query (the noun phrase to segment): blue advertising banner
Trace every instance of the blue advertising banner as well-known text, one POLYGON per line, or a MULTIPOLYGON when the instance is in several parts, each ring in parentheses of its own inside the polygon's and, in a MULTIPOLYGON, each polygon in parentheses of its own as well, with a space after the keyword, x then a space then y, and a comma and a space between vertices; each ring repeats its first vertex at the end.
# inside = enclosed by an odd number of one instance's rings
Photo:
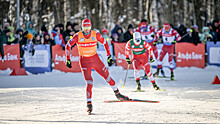
POLYGON ((216 42, 216 45, 214 42, 210 41, 211 42, 207 42, 207 46, 208 60, 208 64, 211 65, 215 65, 220 66, 220 42, 216 42))
POLYGON ((23 59, 24 59, 24 68, 25 70, 34 74, 42 73, 47 72, 51 72, 51 60, 50 45, 35 45, 34 48, 35 50, 34 55, 30 52, 29 51, 25 51, 23 59))

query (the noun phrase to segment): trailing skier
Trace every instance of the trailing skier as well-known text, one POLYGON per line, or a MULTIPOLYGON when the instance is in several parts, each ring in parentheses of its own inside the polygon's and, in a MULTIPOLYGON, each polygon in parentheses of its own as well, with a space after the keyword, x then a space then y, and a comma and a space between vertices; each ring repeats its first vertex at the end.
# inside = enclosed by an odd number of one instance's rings
POLYGON ((153 62, 153 52, 152 48, 146 41, 142 40, 141 35, 139 32, 134 32, 133 35, 133 39, 127 42, 126 46, 125 51, 126 60, 128 64, 132 64, 132 62, 133 60, 134 76, 136 80, 137 86, 137 90, 141 90, 140 76, 139 72, 141 65, 144 68, 145 72, 149 78, 155 90, 159 90, 160 88, 158 87, 152 74, 150 71, 150 66, 148 62, 148 54, 150 56, 150 62, 153 62), (129 57, 129 53, 130 49, 133 53, 132 56, 132 60, 129 57), (147 55, 146 51, 148 51, 148 53, 147 55))
POLYGON ((163 44, 162 51, 160 53, 157 69, 156 73, 154 73, 154 76, 158 76, 159 74, 159 70, 162 69, 162 61, 164 57, 166 54, 167 53, 168 53, 169 59, 168 59, 170 66, 169 65, 171 72, 171 80, 174 80, 174 73, 173 71, 174 65, 172 61, 173 57, 174 50, 174 46, 176 42, 177 41, 181 40, 181 36, 177 33, 177 31, 172 28, 171 28, 169 23, 165 23, 163 28, 157 32, 156 36, 153 42, 156 42, 158 38, 162 36, 163 41, 164 45, 163 44))

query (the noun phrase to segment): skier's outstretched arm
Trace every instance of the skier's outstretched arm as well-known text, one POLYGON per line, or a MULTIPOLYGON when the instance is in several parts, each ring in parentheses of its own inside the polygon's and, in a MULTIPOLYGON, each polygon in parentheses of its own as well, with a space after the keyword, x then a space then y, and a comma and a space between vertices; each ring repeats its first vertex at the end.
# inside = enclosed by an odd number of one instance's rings
POLYGON ((69 69, 70 68, 72 67, 70 59, 70 50, 72 46, 76 43, 77 43, 78 39, 78 34, 75 34, 68 42, 65 47, 65 51, 66 61, 66 65, 69 69))

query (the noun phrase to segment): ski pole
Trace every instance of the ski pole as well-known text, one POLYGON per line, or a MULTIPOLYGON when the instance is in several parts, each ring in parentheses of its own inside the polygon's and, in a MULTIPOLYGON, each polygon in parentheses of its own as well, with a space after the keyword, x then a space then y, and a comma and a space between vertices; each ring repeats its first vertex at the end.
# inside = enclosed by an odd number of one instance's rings
POLYGON ((128 64, 128 65, 125 78, 124 81, 124 83, 122 87, 124 88, 127 76, 129 67, 130 67, 130 64, 128 64))

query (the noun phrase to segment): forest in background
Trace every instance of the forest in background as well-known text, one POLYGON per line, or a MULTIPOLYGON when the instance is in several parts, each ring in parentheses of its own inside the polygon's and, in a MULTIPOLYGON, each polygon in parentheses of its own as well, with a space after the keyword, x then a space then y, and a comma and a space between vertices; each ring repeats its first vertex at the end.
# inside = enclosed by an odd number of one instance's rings
MULTIPOLYGON (((126 30, 128 25, 131 24, 137 27, 139 23, 142 19, 148 20, 148 23, 157 28, 161 28, 164 23, 168 22, 176 26, 182 24, 188 27, 195 24, 199 26, 200 32, 202 27, 206 25, 206 23, 210 22, 214 19, 220 19, 220 0, 20 0, 20 27, 26 30, 26 25, 28 21, 34 22, 35 30, 40 31, 42 25, 45 24, 47 28, 52 29, 55 24, 62 23, 65 25, 67 21, 78 23, 81 26, 81 21, 85 18, 90 18, 92 22, 94 28, 101 30, 106 27, 109 30, 113 28, 118 19, 119 21, 120 19, 122 27, 126 30)), ((17 5, 16 0, 1 0, 0 7, 1 14, 0 15, 0 24, 1 28, 5 21, 10 23, 12 26, 16 27, 16 9, 17 5)))

